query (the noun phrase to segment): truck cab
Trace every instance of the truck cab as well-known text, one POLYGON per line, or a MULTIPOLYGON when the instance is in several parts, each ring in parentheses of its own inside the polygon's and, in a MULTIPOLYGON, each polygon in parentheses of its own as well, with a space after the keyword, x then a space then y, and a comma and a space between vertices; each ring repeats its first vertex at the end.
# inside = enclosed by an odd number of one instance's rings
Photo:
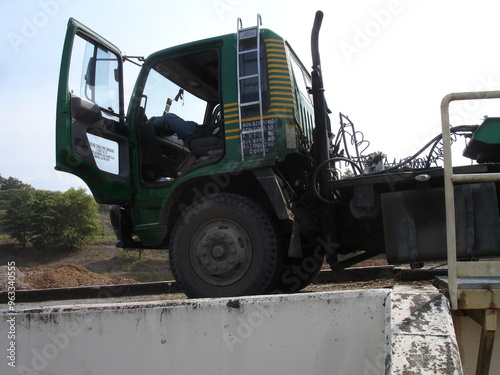
MULTIPOLYGON (((236 33, 194 42, 161 50, 144 59, 138 58, 141 68, 127 108, 124 99, 123 63, 132 60, 111 43, 74 19, 69 20, 62 58, 57 104, 56 141, 56 169, 77 175, 85 181, 97 202, 112 205, 111 218, 121 247, 138 248, 169 248, 173 274, 190 296, 266 293, 274 288, 284 269, 293 228, 297 228, 292 211, 293 201, 306 193, 314 125, 310 75, 287 42, 272 31, 260 28, 261 19, 255 27, 243 28, 240 20, 236 33), (184 119, 197 122, 200 128, 215 129, 187 144, 170 132, 158 131, 147 119, 171 112, 184 119), (191 229, 195 218, 202 219, 191 229), (191 278, 199 282, 191 286, 191 278)), ((321 269, 318 263, 312 274, 321 269)))

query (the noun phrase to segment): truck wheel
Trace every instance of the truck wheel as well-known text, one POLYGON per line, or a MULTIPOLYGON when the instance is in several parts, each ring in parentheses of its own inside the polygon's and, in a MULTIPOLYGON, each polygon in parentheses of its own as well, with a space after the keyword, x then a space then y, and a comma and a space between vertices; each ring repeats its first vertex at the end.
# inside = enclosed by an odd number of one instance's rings
POLYGON ((310 253, 312 254, 306 254, 300 258, 288 258, 285 264, 279 281, 276 288, 276 292, 289 293, 294 293, 300 291, 315 281, 322 268, 324 259, 324 255, 310 253))
POLYGON ((277 233, 271 220, 263 210, 249 199, 234 194, 222 193, 215 196, 201 199, 189 206, 175 224, 170 241, 169 252, 170 264, 173 275, 183 291, 190 297, 216 297, 263 294, 272 290, 281 272, 281 255, 277 233))

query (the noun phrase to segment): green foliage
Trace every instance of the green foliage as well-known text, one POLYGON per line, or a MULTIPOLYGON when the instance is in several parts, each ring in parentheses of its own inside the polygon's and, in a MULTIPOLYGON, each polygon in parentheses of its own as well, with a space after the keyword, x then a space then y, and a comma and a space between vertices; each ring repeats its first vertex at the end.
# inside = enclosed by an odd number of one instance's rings
POLYGON ((26 184, 19 180, 13 177, 5 178, 0 175, 0 210, 4 210, 8 207, 11 200, 14 194, 16 194, 18 190, 22 189, 23 190, 34 190, 30 185, 26 184))
POLYGON ((24 190, 10 190, 10 202, 5 216, 2 221, 2 227, 10 236, 25 247, 29 241, 31 224, 33 219, 32 204, 34 197, 34 189, 26 189, 24 190))
POLYGON ((84 189, 71 189, 64 193, 43 191, 30 189, 13 190, 9 206, 2 221, 2 227, 11 237, 25 246, 29 242, 36 247, 45 248, 62 245, 62 246, 79 247, 93 242, 100 232, 100 225, 96 217, 98 205, 91 196, 87 195, 84 189))
POLYGON ((22 181, 18 179, 13 177, 5 178, 0 175, 0 190, 4 191, 14 189, 25 189, 30 188, 32 187, 28 184, 23 183, 22 181))
POLYGON ((71 189, 63 194, 59 195, 56 201, 58 205, 58 215, 59 231, 60 235, 59 242, 72 247, 82 246, 88 243, 95 241, 100 232, 101 228, 99 223, 96 217, 99 206, 95 201, 93 197, 85 193, 85 189, 71 189))

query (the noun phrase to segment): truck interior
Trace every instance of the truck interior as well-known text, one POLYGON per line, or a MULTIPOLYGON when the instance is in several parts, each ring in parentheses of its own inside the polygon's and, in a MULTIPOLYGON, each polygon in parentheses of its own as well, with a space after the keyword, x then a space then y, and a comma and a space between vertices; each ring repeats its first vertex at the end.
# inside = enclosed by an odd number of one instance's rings
POLYGON ((139 114, 137 120, 143 182, 148 183, 167 184, 174 181, 177 177, 202 166, 216 162, 222 157, 224 149, 224 143, 221 136, 223 128, 222 113, 220 106, 219 83, 219 53, 214 48, 180 55, 162 60, 155 64, 149 73, 144 86, 139 114), (198 138, 187 144, 178 138, 175 134, 162 132, 147 123, 147 119, 153 116, 159 116, 170 112, 174 113, 184 119, 197 122, 202 127, 208 125, 220 129, 217 133, 198 138))

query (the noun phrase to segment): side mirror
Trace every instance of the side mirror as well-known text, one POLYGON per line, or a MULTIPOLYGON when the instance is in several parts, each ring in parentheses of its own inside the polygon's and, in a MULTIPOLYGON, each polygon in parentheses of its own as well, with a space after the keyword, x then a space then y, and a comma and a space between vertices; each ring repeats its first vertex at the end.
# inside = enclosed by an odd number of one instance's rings
POLYGON ((86 84, 90 86, 95 86, 96 74, 96 59, 93 55, 89 60, 87 67, 86 73, 84 77, 86 84))

